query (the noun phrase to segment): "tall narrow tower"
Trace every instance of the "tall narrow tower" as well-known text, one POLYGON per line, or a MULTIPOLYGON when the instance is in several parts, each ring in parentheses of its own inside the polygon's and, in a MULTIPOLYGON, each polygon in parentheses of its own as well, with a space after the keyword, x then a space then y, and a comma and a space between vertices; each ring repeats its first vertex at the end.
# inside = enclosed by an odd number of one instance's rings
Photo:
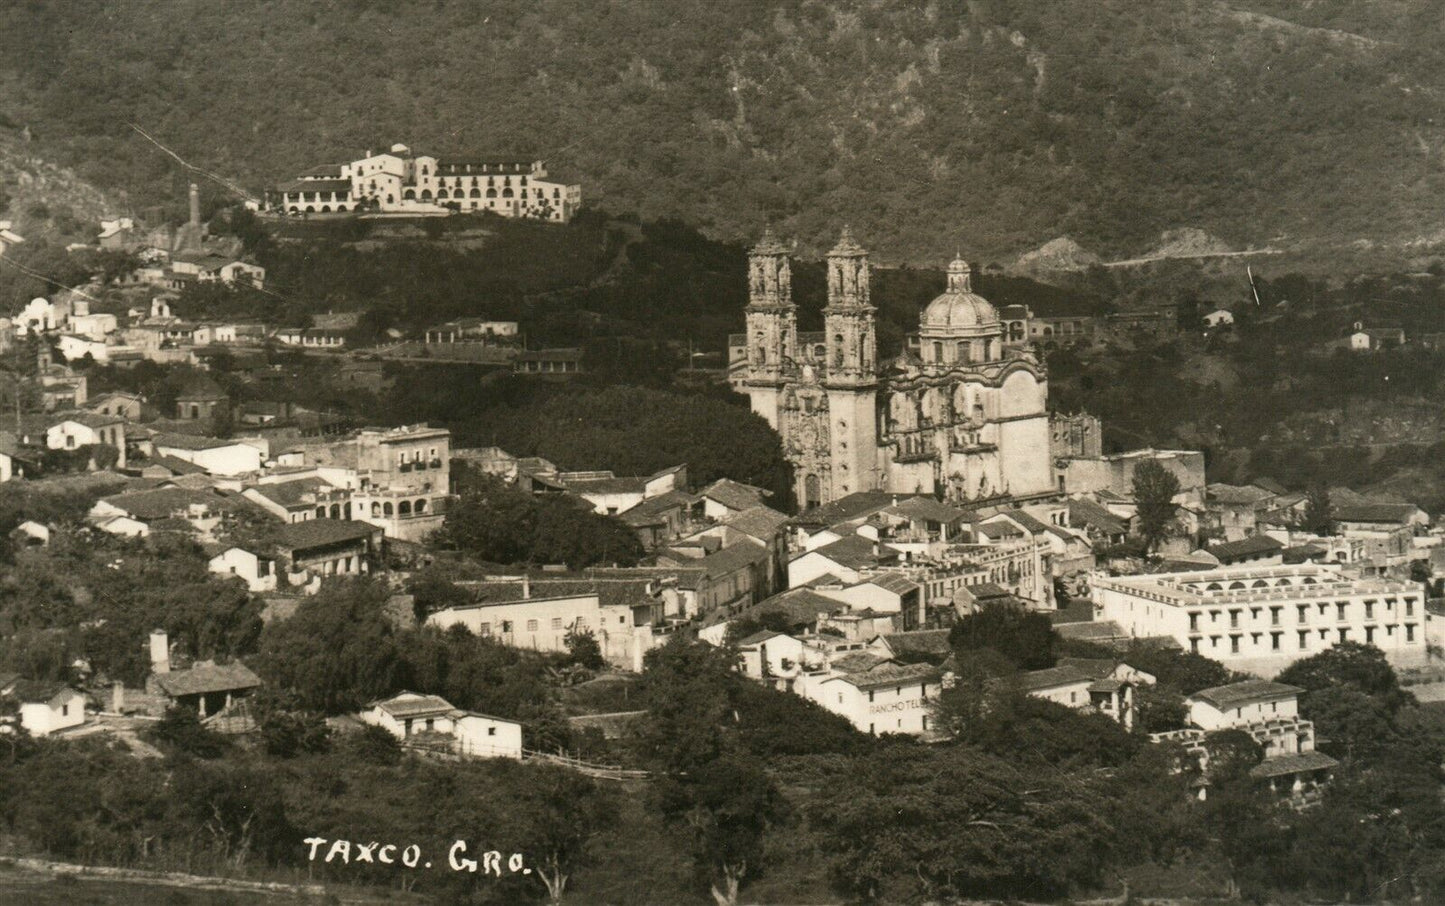
POLYGON ((745 310, 748 349, 746 385, 753 411, 765 418, 774 429, 779 429, 782 389, 796 355, 796 308, 792 301, 790 264, 785 246, 777 240, 769 228, 749 255, 749 302, 745 310))
POLYGON ((828 301, 824 310, 827 359, 824 386, 828 394, 832 456, 832 486, 829 500, 857 491, 880 487, 877 465, 877 385, 875 309, 870 303, 868 256, 854 240, 846 226, 837 245, 827 256, 828 301))

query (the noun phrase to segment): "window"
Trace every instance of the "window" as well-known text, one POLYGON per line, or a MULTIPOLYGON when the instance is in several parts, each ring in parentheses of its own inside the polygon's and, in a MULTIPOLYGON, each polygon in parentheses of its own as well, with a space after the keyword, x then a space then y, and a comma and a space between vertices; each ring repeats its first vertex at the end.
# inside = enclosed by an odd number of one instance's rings
POLYGON ((1191 613, 1189 616, 1190 623, 1189 628, 1191 632, 1198 631, 1199 627, 1198 622, 1199 614, 1195 613, 1191 613))
POLYGON ((1241 636, 1231 636, 1231 653, 1236 654, 1240 652, 1240 648, 1241 636))
POLYGON ((1339 602, 1336 604, 1337 610, 1337 618, 1340 622, 1346 620, 1347 606, 1347 602, 1339 602))
POLYGON ((492 726, 487 728, 487 736, 496 736, 496 727, 492 726))
POLYGON ((513 625, 511 620, 504 620, 501 624, 501 631, 504 633, 511 633, 513 630, 513 625))
POLYGON ((479 625, 478 632, 480 636, 489 636, 491 633, 491 624, 488 622, 484 622, 479 625))
POLYGON ((538 629, 538 620, 534 619, 529 619, 527 622, 527 632, 536 632, 538 629))
POLYGON ((1412 642, 1415 640, 1415 625, 1411 624, 1407 624, 1405 627, 1406 631, 1406 642, 1412 642))
POLYGON ((1298 605, 1298 622, 1301 624, 1307 623, 1308 605, 1298 605))
POLYGON ((1282 633, 1271 633, 1271 647, 1273 651, 1278 651, 1282 650, 1282 633))
POLYGON ((1414 616, 1414 609, 1415 599, 1408 596, 1405 600, 1405 616, 1414 616))
POLYGON ((1373 644, 1374 640, 1375 627, 1371 626, 1365 628, 1365 640, 1366 644, 1373 644))
POLYGON ((69 708, 68 704, 64 704, 61 709, 61 713, 63 717, 68 716, 69 708))
POLYGON ((1374 619, 1374 609, 1375 601, 1364 601, 1365 619, 1374 619))
POLYGON ((554 617, 551 621, 551 629, 556 630, 562 629, 562 619, 558 617, 554 617))
POLYGON ((1298 633, 1299 641, 1298 646, 1300 650, 1307 650, 1308 646, 1308 631, 1301 631, 1298 633))

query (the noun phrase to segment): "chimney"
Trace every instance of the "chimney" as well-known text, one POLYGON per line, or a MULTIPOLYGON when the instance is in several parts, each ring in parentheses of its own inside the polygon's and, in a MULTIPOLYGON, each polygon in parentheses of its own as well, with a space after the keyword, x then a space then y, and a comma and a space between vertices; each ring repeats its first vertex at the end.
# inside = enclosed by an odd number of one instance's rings
POLYGON ((524 573, 522 576, 522 593, 523 599, 530 599, 530 582, 529 575, 524 573))
POLYGON ((199 186, 195 183, 190 183, 189 188, 189 221, 192 226, 199 227, 201 222, 200 211, 199 186))
POLYGON ((125 696, 124 691, 124 686, 122 682, 117 681, 113 684, 112 691, 112 713, 119 714, 124 713, 125 696))
POLYGON ((155 629, 150 636, 150 653, 153 674, 166 674, 170 672, 170 665, 168 635, 163 629, 155 629))

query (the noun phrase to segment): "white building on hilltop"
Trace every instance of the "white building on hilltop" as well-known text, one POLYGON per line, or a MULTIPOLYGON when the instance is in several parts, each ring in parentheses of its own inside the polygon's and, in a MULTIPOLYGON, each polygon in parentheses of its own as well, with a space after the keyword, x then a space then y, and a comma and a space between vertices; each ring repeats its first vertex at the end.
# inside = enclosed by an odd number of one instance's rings
POLYGON ((551 179, 542 160, 447 158, 414 153, 404 144, 394 144, 388 152, 367 155, 349 163, 317 167, 277 187, 270 194, 273 209, 290 214, 380 211, 394 213, 435 214, 488 211, 506 217, 523 217, 567 223, 581 205, 581 186, 551 179))
POLYGON ((1132 637, 1171 637, 1187 650, 1215 659, 1232 669, 1269 677, 1293 663, 1347 641, 1375 645, 1396 665, 1414 665, 1426 657, 1424 591, 1418 584, 1373 578, 1354 578, 1333 565, 1304 564, 1120 577, 1096 576, 1091 583, 1096 619, 1114 622, 1132 637))
POLYGON ((358 716, 363 723, 383 728, 406 744, 446 751, 466 757, 522 759, 522 726, 516 722, 455 708, 442 697, 405 691, 372 704, 358 716))

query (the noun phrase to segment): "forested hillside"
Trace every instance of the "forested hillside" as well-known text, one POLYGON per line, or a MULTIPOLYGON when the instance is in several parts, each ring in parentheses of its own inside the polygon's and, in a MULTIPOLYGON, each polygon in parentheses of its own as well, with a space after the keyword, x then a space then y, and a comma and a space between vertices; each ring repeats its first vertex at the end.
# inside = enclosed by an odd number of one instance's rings
POLYGON ((974 259, 1003 260, 1064 234, 1106 258, 1144 254, 1171 228, 1198 227, 1232 245, 1344 245, 1360 238, 1389 243, 1445 234, 1438 198, 1445 187, 1445 122, 1437 121, 1445 54, 1437 39, 1445 14, 1433 0, 1188 0, 1143 4, 1132 1, 739 2, 626 0, 583 4, 559 0, 316 3, 34 0, 0 6, 0 127, 30 127, 44 155, 142 206, 182 198, 183 172, 126 126, 135 121, 198 163, 258 189, 301 170, 399 140, 445 153, 535 154, 584 184, 587 199, 615 212, 684 219, 723 239, 753 236, 767 219, 816 252, 847 219, 887 261, 936 262, 960 245, 974 259))

